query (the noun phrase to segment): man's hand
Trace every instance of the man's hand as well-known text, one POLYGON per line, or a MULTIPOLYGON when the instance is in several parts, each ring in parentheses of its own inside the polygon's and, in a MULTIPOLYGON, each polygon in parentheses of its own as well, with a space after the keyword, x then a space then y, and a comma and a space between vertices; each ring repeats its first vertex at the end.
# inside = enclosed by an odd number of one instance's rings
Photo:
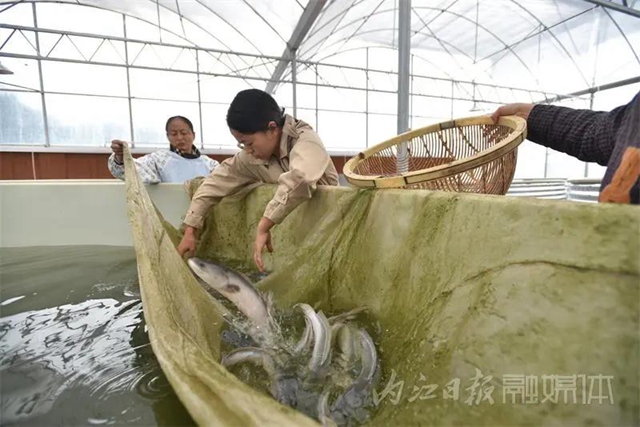
POLYGON ((534 106, 533 104, 521 103, 512 103, 500 107, 490 116, 494 123, 497 123, 500 117, 503 116, 515 115, 524 119, 527 120, 530 113, 534 106))
POLYGON ((194 256, 196 250, 197 244, 197 240, 195 234, 195 228, 187 226, 181 241, 178 246, 177 250, 181 257, 185 256, 190 257, 194 256))
POLYGON ((265 247, 266 247, 269 252, 273 252, 273 247, 271 241, 270 229, 276 224, 267 217, 263 217, 260 221, 257 228, 254 249, 254 261, 260 272, 264 272, 264 267, 262 259, 262 253, 265 247))
POLYGON ((121 164, 123 163, 123 149, 124 141, 118 140, 112 140, 111 144, 111 148, 115 156, 116 161, 121 164))

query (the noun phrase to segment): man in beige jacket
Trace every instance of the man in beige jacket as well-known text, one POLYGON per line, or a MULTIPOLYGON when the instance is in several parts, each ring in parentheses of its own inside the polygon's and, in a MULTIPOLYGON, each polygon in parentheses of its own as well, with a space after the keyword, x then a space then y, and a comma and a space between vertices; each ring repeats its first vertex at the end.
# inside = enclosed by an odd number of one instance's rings
POLYGON ((201 229, 209 210, 223 198, 236 193, 246 186, 260 182, 278 184, 277 192, 267 206, 257 228, 254 250, 254 260, 260 271, 264 271, 262 252, 265 247, 272 252, 270 228, 282 222, 298 205, 310 198, 318 185, 338 185, 338 175, 330 157, 318 136, 308 124, 289 115, 285 115, 273 98, 265 92, 255 89, 238 92, 227 113, 227 124, 242 150, 233 157, 222 162, 204 181, 194 195, 184 221, 186 226, 184 235, 178 247, 180 255, 192 255, 197 247, 196 230, 201 229))

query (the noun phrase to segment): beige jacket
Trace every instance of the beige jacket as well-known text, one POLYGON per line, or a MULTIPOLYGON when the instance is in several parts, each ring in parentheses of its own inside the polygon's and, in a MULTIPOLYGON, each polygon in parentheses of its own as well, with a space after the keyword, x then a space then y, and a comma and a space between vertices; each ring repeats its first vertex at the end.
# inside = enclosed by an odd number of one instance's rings
POLYGON ((205 179, 194 195, 183 224, 199 229, 201 228, 210 208, 220 202, 222 198, 233 194, 254 183, 268 183, 279 184, 276 193, 265 209, 264 216, 278 224, 300 204, 311 197, 317 185, 338 185, 338 174, 329 155, 325 149, 319 137, 308 124, 289 115, 286 115, 281 138, 278 156, 273 155, 267 160, 260 160, 243 151, 224 161, 205 179))

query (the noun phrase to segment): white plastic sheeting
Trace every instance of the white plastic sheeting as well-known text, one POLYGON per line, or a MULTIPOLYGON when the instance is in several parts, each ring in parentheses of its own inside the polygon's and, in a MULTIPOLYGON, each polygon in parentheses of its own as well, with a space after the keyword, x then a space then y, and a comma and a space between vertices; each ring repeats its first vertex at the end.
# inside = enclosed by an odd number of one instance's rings
MULTIPOLYGON (((164 122, 168 116, 179 114, 189 117, 196 127, 196 142, 205 149, 228 150, 235 146, 224 121, 227 105, 238 91, 250 87, 265 88, 288 47, 296 47, 297 69, 296 103, 298 116, 316 127, 329 150, 355 152, 396 134, 397 83, 398 5, 400 0, 327 0, 297 47, 288 45, 305 9, 318 0, 165 0, 0 0, 0 59, 15 74, 0 76, 0 112, 6 119, 0 131, 0 145, 86 146, 106 147, 113 138, 132 140, 139 146, 165 146, 164 122)), ((640 0, 411 0, 411 31, 410 128, 415 128, 443 120, 488 112, 504 103, 554 101, 558 95, 570 95, 560 105, 607 110, 628 102, 640 88, 640 0), (618 88, 600 91, 600 87, 612 84, 618 88)), ((526 142, 520 149, 527 162, 518 166, 516 177, 601 177, 604 170, 526 142)), ((291 62, 287 61, 274 95, 291 113, 293 105, 291 62)))

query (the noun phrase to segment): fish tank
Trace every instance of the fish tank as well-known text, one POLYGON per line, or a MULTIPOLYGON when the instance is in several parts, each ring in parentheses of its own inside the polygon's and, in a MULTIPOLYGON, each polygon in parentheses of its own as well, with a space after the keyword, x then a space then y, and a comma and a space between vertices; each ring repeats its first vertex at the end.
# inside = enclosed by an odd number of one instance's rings
MULTIPOLYGON (((364 420, 336 420, 344 425, 486 425, 583 424, 633 425, 639 423, 640 321, 640 217, 636 207, 412 190, 361 191, 343 188, 322 188, 273 230, 274 253, 263 255, 269 275, 250 278, 261 292, 272 293, 275 306, 285 311, 303 303, 330 316, 365 306, 380 369, 370 393, 374 406, 364 420)), ((228 328, 223 316, 228 307, 209 295, 172 250, 174 243, 163 234, 166 226, 177 227, 190 201, 181 184, 149 185, 128 200, 123 182, 106 181, 1 182, 1 358, 3 420, 16 424, 142 424, 267 425, 318 425, 319 420, 278 402, 242 372, 224 367, 221 362, 234 349, 222 337, 228 328), (137 212, 147 194, 156 206, 137 212)), ((252 233, 275 189, 265 186, 213 208, 200 242, 198 257, 210 260, 234 260, 236 269, 250 268, 252 233)))

